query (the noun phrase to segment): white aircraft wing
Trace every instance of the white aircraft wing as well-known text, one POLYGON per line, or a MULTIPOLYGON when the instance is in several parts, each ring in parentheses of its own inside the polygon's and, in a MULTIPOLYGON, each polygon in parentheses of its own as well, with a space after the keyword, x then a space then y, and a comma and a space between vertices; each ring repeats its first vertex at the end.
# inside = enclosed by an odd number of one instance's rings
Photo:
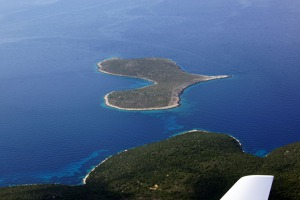
POLYGON ((274 177, 275 176, 263 175, 252 175, 250 176, 246 176, 239 179, 230 189, 221 199, 222 200, 268 200, 269 195, 274 177))

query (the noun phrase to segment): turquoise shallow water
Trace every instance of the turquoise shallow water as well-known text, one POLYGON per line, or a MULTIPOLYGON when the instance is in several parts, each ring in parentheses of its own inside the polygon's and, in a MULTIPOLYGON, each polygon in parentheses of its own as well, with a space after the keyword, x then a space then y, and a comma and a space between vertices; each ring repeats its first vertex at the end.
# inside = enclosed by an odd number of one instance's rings
POLYGON ((300 95, 299 82, 300 49, 299 4, 296 0, 286 1, 246 1, 230 0, 225 3, 220 0, 204 1, 155 0, 151 1, 101 1, 91 0, 87 2, 66 0, 62 1, 1 1, 0 6, 0 181, 0 186, 36 183, 54 183, 79 184, 88 171, 107 157, 125 149, 164 139, 180 132, 197 128, 215 132, 228 133, 239 139, 242 143, 246 152, 262 156, 276 148, 300 140, 300 95), (134 112, 116 110, 105 106, 103 96, 113 90, 121 90, 144 86, 149 83, 130 78, 116 77, 97 72, 96 63, 110 57, 132 58, 139 57, 164 57, 172 59, 188 72, 212 75, 231 74, 233 78, 207 82, 190 87, 183 93, 180 107, 171 110, 134 112))

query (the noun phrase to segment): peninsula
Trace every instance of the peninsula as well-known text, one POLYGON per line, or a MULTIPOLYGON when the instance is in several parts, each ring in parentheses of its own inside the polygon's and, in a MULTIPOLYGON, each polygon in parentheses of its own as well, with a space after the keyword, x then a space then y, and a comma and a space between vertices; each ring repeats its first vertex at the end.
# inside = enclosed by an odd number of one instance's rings
POLYGON ((268 156, 261 158, 244 152, 240 142, 228 135, 197 130, 192 130, 165 140, 127 150, 119 153, 106 159, 89 173, 84 180, 84 185, 71 186, 56 184, 43 184, 19 186, 0 188, 0 199, 11 200, 17 200, 21 199, 36 200, 58 199, 63 200, 93 200, 97 199, 114 200, 119 200, 123 199, 132 200, 148 199, 167 200, 179 199, 182 200, 190 200, 194 199, 203 200, 219 200, 238 179, 243 176, 253 174, 261 174, 274 175, 275 177, 269 200, 281 200, 285 199, 294 200, 300 200, 300 185, 299 181, 300 173, 299 169, 300 163, 300 142, 288 145, 277 149, 271 152, 268 156))
POLYGON ((98 70, 101 72, 121 76, 125 76, 143 79, 154 83, 151 85, 141 88, 124 91, 115 91, 110 93, 105 96, 105 101, 107 105, 115 108, 129 110, 149 110, 170 109, 179 106, 180 99, 180 95, 184 90, 186 88, 194 84, 206 81, 217 79, 228 78, 228 75, 210 76, 195 74, 191 74, 184 71, 174 62, 172 60, 163 58, 151 58, 129 59, 124 59, 114 58, 112 59, 108 59, 98 63, 98 70))

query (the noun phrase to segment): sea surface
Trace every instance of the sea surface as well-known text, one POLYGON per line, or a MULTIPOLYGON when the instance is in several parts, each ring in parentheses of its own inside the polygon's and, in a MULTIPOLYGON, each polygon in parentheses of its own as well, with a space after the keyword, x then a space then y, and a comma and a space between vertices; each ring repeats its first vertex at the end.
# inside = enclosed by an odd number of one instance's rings
POLYGON ((181 132, 197 129, 229 134, 240 140, 246 152, 260 156, 264 156, 274 149, 300 140, 300 0, 203 0, 199 1, 189 0, 84 0, 0 0, 0 187, 21 184, 46 183, 81 184, 84 176, 96 165, 109 156, 126 149, 165 139, 181 132), (202 83, 188 88, 182 95, 181 106, 171 110, 155 111, 124 111, 107 107, 104 103, 104 95, 115 90, 123 90, 144 86, 149 82, 134 79, 103 74, 97 71, 97 62, 112 57, 129 58, 152 57, 163 57, 172 59, 187 72, 211 75, 233 74, 231 78, 202 83))

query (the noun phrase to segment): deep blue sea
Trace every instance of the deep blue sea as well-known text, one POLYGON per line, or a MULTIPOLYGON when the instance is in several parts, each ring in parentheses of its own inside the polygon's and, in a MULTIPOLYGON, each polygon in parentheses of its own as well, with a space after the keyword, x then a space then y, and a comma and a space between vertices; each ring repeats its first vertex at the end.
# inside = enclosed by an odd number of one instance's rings
POLYGON ((1 0, 0 5, 0 186, 5 186, 21 184, 46 183, 80 184, 84 176, 96 165, 107 157, 125 149, 165 139, 175 134, 193 129, 200 129, 232 135, 241 141, 246 152, 260 156, 265 155, 276 148, 300 140, 300 0, 200 0, 113 0, 109 1, 99 0, 1 0), (97 72, 97 62, 110 57, 130 58, 147 57, 163 57, 172 59, 187 72, 211 75, 230 74, 233 78, 211 81, 190 87, 183 93, 180 107, 171 110, 138 112, 117 110, 105 106, 103 96, 109 92, 144 86, 147 82, 131 78, 111 76, 97 72))

